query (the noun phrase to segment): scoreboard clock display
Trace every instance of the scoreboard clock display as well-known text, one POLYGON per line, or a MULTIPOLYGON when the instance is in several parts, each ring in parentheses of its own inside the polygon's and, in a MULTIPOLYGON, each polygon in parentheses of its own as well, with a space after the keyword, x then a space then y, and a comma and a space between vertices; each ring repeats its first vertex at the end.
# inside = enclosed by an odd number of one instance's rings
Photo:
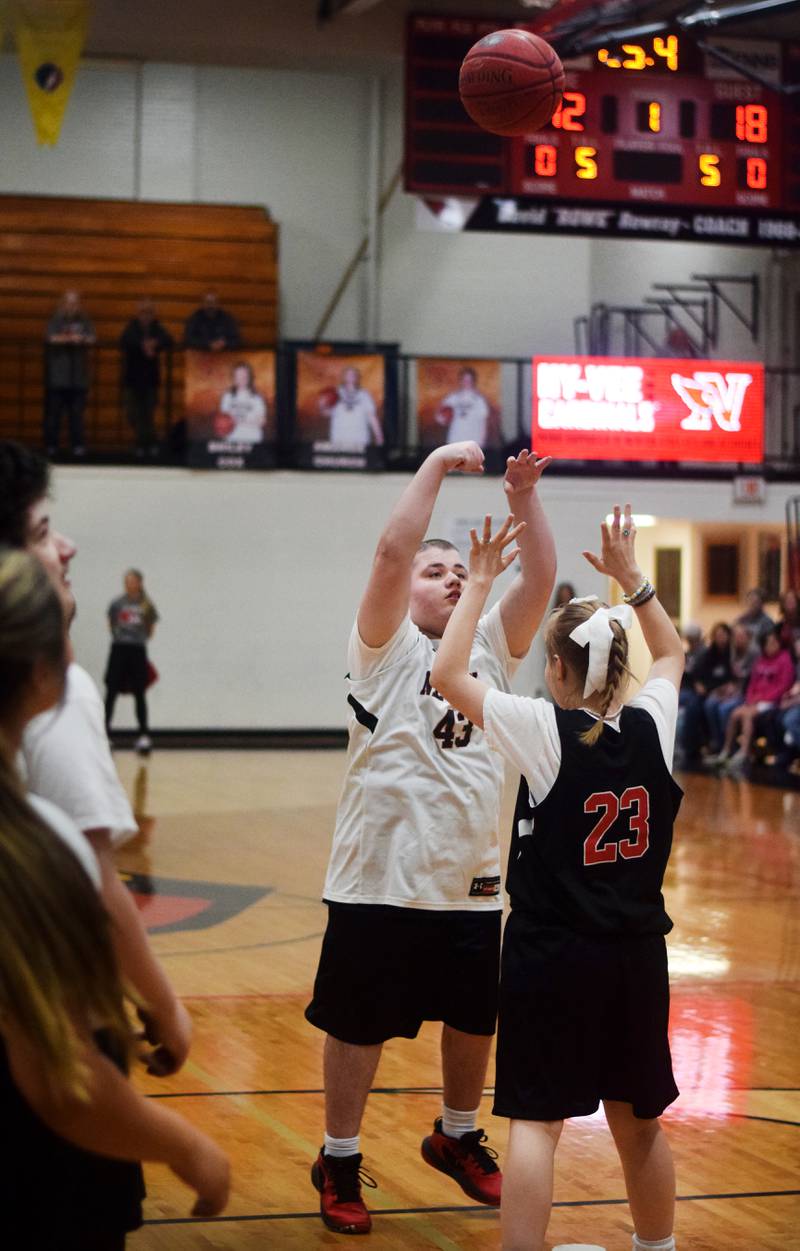
MULTIPOLYGON (((653 213, 657 209, 706 209, 713 215, 730 210, 763 217, 767 224, 776 214, 790 217, 751 242, 800 243, 800 217, 794 240, 790 223, 800 209, 800 114, 797 96, 785 97, 705 55, 685 34, 673 32, 606 46, 565 63, 566 83, 562 104, 548 127, 528 136, 505 140, 480 131, 465 114, 457 94, 458 66, 473 42, 498 26, 495 22, 425 16, 409 18, 407 78, 406 189, 424 195, 519 197, 542 204, 627 206, 653 213)), ((778 83, 800 78, 800 46, 758 45, 770 51, 771 71, 778 83)), ((725 39, 726 52, 736 44, 725 39)))

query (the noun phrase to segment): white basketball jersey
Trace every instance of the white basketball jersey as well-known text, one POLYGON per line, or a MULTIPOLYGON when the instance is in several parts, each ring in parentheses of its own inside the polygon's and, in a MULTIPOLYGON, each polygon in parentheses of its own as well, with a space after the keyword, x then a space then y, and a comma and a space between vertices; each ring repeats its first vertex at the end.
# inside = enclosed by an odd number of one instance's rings
POLYGON ((344 388, 339 387, 339 398, 332 411, 329 442, 338 447, 364 449, 370 441, 371 433, 370 419, 376 415, 375 405, 370 394, 363 389, 348 393, 344 388))
MULTIPOLYGON (((483 732, 453 709, 430 684, 430 672, 438 642, 425 637, 407 617, 391 640, 381 649, 367 649, 354 626, 349 645, 348 702, 351 708, 347 770, 339 802, 332 850, 323 897, 332 902, 390 905, 434 910, 501 909, 498 821, 504 767, 501 757, 487 747, 483 732)), ((497 605, 479 622, 470 662, 471 671, 493 687, 506 691, 517 662, 510 656, 499 610, 497 605)))

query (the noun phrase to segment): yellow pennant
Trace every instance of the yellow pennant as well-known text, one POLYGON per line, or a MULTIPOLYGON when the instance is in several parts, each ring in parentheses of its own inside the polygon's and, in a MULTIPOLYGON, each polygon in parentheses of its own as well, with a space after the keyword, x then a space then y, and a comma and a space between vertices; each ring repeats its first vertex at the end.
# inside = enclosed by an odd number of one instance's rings
POLYGON ((15 31, 18 55, 38 141, 42 145, 54 145, 58 140, 65 111, 74 82, 88 27, 89 0, 13 0, 15 31))

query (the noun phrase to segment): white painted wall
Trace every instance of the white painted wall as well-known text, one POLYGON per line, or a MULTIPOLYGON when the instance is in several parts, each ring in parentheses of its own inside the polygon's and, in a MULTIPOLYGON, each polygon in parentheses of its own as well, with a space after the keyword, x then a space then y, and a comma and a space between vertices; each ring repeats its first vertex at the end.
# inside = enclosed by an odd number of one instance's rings
MULTIPOLYGON (((52 150, 37 147, 15 56, 0 56, 0 192, 265 204, 280 226, 281 332, 287 338, 310 336, 365 232, 370 79, 365 72, 295 70, 87 61, 80 69, 59 144, 52 150)), ((388 206, 381 228, 379 335, 410 352, 519 355, 573 350, 573 320, 595 301, 638 303, 653 280, 688 279, 691 272, 765 272, 768 254, 759 250, 685 244, 593 240, 552 236, 441 235, 415 229, 414 199, 398 190, 388 206)), ((387 186, 402 157, 402 71, 383 62, 382 68, 381 187, 387 186)), ((365 332, 365 274, 358 272, 328 328, 329 338, 359 338, 365 332)), ((761 353, 732 318, 725 316, 719 354, 760 357, 761 353)))
MULTIPOLYGON (((283 472, 239 475, 164 470, 66 467, 55 472, 53 515, 55 524, 79 543, 72 574, 79 610, 73 633, 77 656, 101 680, 109 641, 104 614, 128 566, 141 566, 162 617, 151 653, 163 677, 152 693, 153 724, 160 727, 340 728, 345 720, 344 683, 346 643, 381 526, 407 479, 401 475, 331 475, 283 472)), ((665 521, 676 519, 744 525, 781 522, 788 487, 769 485, 765 506, 735 506, 728 483, 610 482, 598 479, 550 478, 541 488, 557 543, 560 579, 573 580, 580 594, 608 594, 606 583, 580 558, 581 549, 596 547, 599 522, 614 501, 628 498, 665 521)), ((429 532, 447 536, 492 509, 498 517, 505 509, 500 480, 446 480, 429 532)), ((538 648, 521 669, 517 686, 531 694, 541 686, 541 656, 538 648)), ((119 724, 130 724, 130 700, 121 700, 119 724)))

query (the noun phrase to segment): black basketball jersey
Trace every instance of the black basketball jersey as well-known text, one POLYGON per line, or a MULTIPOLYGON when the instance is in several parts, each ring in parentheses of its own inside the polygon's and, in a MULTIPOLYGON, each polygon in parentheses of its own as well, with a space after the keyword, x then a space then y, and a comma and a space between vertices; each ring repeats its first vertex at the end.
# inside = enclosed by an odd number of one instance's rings
POLYGON ((619 731, 605 727, 598 742, 590 747, 580 742, 580 737, 594 722, 583 710, 554 710, 561 746, 561 767, 550 793, 536 806, 532 801, 526 779, 522 777, 516 806, 506 886, 514 909, 526 912, 536 923, 566 927, 582 933, 618 934, 666 934, 673 927, 660 892, 671 847, 673 826, 683 794, 665 763, 655 722, 644 709, 624 707, 620 716, 619 731))

